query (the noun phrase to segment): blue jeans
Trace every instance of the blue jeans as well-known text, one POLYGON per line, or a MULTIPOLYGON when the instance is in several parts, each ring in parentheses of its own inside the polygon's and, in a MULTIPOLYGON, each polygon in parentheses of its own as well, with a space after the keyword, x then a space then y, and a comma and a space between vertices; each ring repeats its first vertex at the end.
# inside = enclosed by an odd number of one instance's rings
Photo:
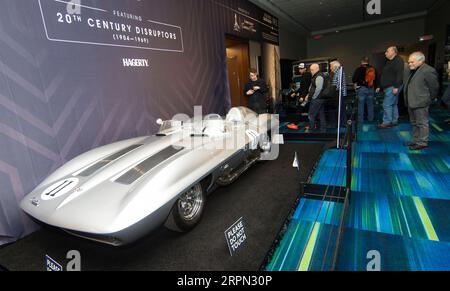
POLYGON ((362 123, 364 121, 365 105, 366 104, 367 104, 368 110, 368 121, 373 121, 374 119, 374 99, 375 93, 374 89, 373 89, 363 86, 364 87, 360 87, 357 91, 357 94, 359 102, 358 109, 358 122, 362 123))
POLYGON ((399 92, 395 96, 393 93, 393 87, 389 87, 389 88, 384 89, 385 96, 383 104, 384 113, 383 122, 384 125, 396 124, 398 123, 399 115, 398 105, 399 95, 402 88, 399 88, 399 92))

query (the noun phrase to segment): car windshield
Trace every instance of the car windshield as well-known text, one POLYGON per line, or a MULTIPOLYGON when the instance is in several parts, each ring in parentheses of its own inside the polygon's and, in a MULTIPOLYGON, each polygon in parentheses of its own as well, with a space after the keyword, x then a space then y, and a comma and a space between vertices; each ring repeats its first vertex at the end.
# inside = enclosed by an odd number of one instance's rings
POLYGON ((181 121, 167 120, 169 121, 164 121, 161 125, 160 130, 159 128, 159 133, 168 133, 180 130, 182 129, 182 123, 181 121))

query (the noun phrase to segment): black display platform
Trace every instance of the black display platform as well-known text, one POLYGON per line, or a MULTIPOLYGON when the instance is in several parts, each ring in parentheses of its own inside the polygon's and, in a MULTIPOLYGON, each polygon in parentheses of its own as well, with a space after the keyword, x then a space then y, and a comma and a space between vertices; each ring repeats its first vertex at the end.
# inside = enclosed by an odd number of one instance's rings
POLYGON ((76 250, 81 253, 81 270, 133 270, 144 271, 159 270, 194 271, 247 271, 258 270, 300 194, 300 180, 305 182, 323 151, 323 144, 298 143, 281 146, 279 158, 275 161, 258 163, 241 176, 235 183, 227 187, 217 189, 209 198, 203 219, 194 230, 186 234, 174 233, 162 227, 149 236, 130 246, 123 248, 115 248, 80 239, 49 229, 43 229, 18 242, 0 250, 0 264, 11 271, 20 270, 45 271, 45 256, 48 255, 64 267, 69 261, 66 257, 69 250, 76 250), (231 258, 223 232, 242 216, 246 225, 247 242, 239 252, 231 258), (300 173, 292 166, 295 152, 300 156, 300 173))
MULTIPOLYGON (((337 131, 336 133, 332 132, 323 133, 313 132, 308 133, 302 132, 292 132, 290 133, 283 133, 284 139, 287 141, 316 141, 329 142, 335 140, 337 140, 337 131)), ((339 135, 341 139, 345 137, 345 132, 344 132, 339 135)))

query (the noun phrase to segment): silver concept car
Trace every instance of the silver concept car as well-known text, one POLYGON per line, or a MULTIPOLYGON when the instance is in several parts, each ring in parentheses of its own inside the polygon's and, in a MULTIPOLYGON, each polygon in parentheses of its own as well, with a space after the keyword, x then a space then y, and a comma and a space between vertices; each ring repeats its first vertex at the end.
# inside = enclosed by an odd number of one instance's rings
POLYGON ((207 197, 216 187, 230 184, 271 149, 270 133, 271 115, 267 114, 258 115, 246 107, 231 108, 225 119, 217 115, 188 119, 184 121, 169 120, 164 122, 159 120, 161 128, 157 135, 121 141, 92 150, 70 161, 48 177, 33 191, 22 200, 20 206, 26 213, 39 222, 62 229, 70 234, 115 246, 125 245, 133 242, 170 220, 180 231, 188 231, 194 227, 202 217, 207 197))

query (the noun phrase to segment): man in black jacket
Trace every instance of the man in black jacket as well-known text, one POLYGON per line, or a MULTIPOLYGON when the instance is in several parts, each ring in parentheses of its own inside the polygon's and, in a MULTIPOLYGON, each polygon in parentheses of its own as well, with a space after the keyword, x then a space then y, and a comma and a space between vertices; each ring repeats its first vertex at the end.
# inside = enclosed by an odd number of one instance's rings
MULTIPOLYGON (((307 71, 306 65, 304 63, 300 63, 298 67, 299 71, 299 77, 295 78, 297 82, 298 80, 299 86, 298 90, 294 93, 294 98, 297 98, 298 103, 302 109, 302 111, 307 110, 306 108, 307 102, 305 102, 305 97, 308 95, 311 84, 312 77, 311 73, 307 71)), ((290 129, 294 130, 298 130, 299 129, 299 125, 295 123, 292 123, 287 126, 290 129)))
POLYGON ((429 137, 429 108, 433 98, 437 97, 439 93, 439 84, 437 71, 432 67, 426 64, 425 63, 425 55, 421 52, 414 52, 408 59, 409 69, 405 70, 405 94, 404 94, 410 117, 411 124, 413 128, 413 140, 407 144, 411 150, 421 150, 428 147, 429 137))
POLYGON ((299 97, 304 99, 308 94, 311 83, 312 77, 311 73, 307 71, 306 65, 304 63, 300 63, 302 64, 299 64, 299 68, 300 78, 299 77, 300 83, 300 87, 298 91, 299 95, 299 97))
POLYGON ((387 61, 383 69, 381 77, 380 85, 384 92, 385 96, 383 104, 384 114, 383 119, 383 123, 379 125, 380 129, 392 128, 398 126, 399 113, 398 108, 398 102, 399 94, 402 89, 403 81, 403 77, 405 66, 404 62, 398 54, 398 49, 395 47, 389 47, 385 54, 387 61))
POLYGON ((268 89, 266 82, 258 77, 256 69, 250 69, 250 81, 246 84, 244 93, 248 98, 248 107, 255 112, 259 114, 265 113, 267 109, 266 100, 266 96, 268 89))

